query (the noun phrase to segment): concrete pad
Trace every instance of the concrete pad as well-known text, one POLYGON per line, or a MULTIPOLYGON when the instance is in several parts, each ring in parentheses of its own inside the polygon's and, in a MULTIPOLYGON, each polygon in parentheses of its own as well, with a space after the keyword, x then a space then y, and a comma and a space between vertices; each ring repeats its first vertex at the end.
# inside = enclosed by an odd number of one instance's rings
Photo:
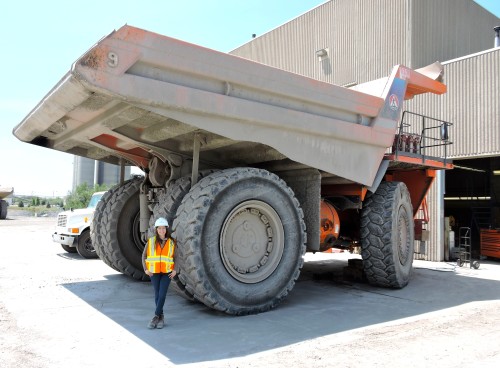
POLYGON ((67 253, 50 238, 55 219, 14 217, 0 222, 0 367, 17 367, 22 359, 24 367, 101 367, 105 365, 130 367, 318 367, 371 365, 388 367, 437 365, 441 367, 463 365, 495 366, 500 360, 500 261, 482 261, 478 270, 449 263, 415 261, 413 277, 409 285, 401 290, 383 289, 343 278, 343 271, 348 259, 360 256, 347 253, 327 253, 307 254, 304 269, 293 291, 277 309, 257 315, 235 317, 216 312, 199 303, 187 301, 170 289, 165 306, 167 325, 163 330, 149 330, 146 326, 154 311, 152 286, 147 282, 138 282, 118 273, 99 260, 82 259, 79 255, 67 253))

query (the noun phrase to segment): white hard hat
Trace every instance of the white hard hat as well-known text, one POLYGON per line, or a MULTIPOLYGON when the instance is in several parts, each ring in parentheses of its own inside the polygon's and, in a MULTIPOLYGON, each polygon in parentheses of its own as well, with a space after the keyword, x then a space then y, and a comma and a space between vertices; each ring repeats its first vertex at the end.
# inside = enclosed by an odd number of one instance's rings
POLYGON ((155 221, 155 225, 154 225, 155 227, 162 226, 168 227, 169 226, 168 222, 165 218, 161 217, 159 218, 155 221))

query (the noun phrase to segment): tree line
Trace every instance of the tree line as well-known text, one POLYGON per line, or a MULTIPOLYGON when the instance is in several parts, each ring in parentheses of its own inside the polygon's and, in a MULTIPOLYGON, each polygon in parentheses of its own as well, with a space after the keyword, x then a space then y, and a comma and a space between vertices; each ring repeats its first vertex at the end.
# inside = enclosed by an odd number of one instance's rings
POLYGON ((37 196, 25 196, 21 197, 17 196, 13 196, 12 204, 16 204, 20 207, 43 207, 50 208, 55 206, 60 208, 69 209, 86 208, 92 195, 96 192, 109 190, 110 186, 104 184, 91 186, 86 183, 82 183, 81 185, 77 186, 75 190, 68 193, 66 199, 60 197, 52 198, 44 198, 37 196))

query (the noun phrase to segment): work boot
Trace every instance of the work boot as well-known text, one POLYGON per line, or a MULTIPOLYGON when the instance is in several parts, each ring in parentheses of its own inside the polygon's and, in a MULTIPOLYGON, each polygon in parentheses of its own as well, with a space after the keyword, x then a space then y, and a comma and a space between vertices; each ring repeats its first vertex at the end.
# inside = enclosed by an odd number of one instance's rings
POLYGON ((160 319, 160 317, 156 315, 155 315, 149 323, 148 326, 148 328, 152 329, 156 328, 160 319))
POLYGON ((158 322, 156 326, 156 328, 161 329, 163 328, 165 323, 164 316, 162 313, 159 318, 158 322))

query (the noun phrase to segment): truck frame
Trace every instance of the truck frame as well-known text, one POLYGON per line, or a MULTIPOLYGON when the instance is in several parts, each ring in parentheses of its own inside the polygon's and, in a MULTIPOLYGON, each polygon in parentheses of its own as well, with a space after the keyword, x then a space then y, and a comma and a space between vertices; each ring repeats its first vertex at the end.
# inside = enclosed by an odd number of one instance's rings
POLYGON ((141 254, 147 237, 152 234, 154 221, 160 216, 166 217, 177 242, 176 263, 179 272, 177 287, 184 295, 217 310, 236 315, 264 312, 278 305, 292 289, 303 265, 303 253, 360 246, 365 274, 370 284, 395 288, 405 287, 410 279, 416 241, 425 241, 425 218, 417 218, 436 171, 453 167, 441 152, 449 143, 448 130, 450 123, 418 117, 400 121, 403 101, 421 93, 446 93, 440 63, 415 71, 400 65, 395 66, 388 77, 351 88, 344 88, 126 25, 106 36, 76 61, 64 77, 13 131, 14 136, 25 142, 118 165, 135 165, 143 170, 145 176, 133 177, 107 192, 97 206, 91 226, 91 239, 97 254, 109 266, 137 280, 148 280, 141 265, 141 254))

